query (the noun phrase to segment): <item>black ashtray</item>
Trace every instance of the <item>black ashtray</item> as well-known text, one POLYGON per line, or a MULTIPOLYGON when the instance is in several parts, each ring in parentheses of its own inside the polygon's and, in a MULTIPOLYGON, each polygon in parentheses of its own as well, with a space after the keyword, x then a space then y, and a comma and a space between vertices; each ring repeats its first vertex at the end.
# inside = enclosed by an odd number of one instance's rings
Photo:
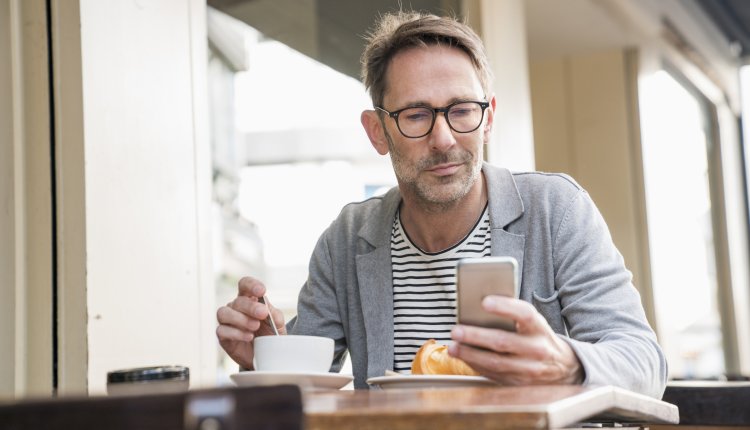
POLYGON ((189 368, 184 366, 170 365, 165 366, 156 366, 126 369, 112 371, 107 373, 107 392, 111 395, 129 395, 175 393, 187 391, 189 384, 189 368))

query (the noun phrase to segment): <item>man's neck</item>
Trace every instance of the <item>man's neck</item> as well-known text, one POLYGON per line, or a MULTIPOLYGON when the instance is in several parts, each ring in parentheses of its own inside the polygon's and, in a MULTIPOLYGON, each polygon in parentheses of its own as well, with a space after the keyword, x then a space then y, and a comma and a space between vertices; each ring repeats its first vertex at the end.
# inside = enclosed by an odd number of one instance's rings
POLYGON ((449 248, 455 245, 468 235, 481 215, 487 202, 486 185, 483 172, 479 177, 477 186, 472 188, 466 196, 450 205, 432 206, 426 207, 405 196, 402 202, 400 213, 401 224, 414 244, 425 252, 438 252, 449 248))

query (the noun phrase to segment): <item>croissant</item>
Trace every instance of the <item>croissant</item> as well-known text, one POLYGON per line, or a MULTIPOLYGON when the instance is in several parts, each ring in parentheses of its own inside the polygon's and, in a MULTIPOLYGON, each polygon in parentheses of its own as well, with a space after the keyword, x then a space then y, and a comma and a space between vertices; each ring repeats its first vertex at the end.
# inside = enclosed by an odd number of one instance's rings
POLYGON ((419 348, 412 363, 411 373, 417 375, 432 375, 436 374, 443 375, 455 375, 476 376, 480 374, 463 361, 448 354, 447 346, 437 344, 434 339, 430 339, 419 348))

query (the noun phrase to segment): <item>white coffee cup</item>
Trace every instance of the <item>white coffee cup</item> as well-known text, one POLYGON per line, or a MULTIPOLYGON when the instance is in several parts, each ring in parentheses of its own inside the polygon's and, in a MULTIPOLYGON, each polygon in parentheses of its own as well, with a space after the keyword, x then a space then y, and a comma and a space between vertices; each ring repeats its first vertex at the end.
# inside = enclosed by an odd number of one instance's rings
POLYGON ((284 335, 276 336, 270 335, 255 338, 253 342, 254 346, 254 370, 264 371, 319 373, 324 373, 329 371, 332 364, 334 349, 334 341, 329 338, 316 336, 284 335))

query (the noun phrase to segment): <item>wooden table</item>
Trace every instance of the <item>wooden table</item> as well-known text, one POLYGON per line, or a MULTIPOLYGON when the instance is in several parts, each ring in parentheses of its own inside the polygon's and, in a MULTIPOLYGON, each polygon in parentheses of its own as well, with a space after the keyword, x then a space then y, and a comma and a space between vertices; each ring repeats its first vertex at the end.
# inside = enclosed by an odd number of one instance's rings
POLYGON ((583 421, 619 422, 639 429, 641 424, 676 423, 678 419, 677 407, 667 403, 612 387, 547 386, 535 387, 501 387, 301 392, 297 386, 227 388, 192 391, 185 393, 114 397, 32 399, 0 404, 0 429, 91 430, 197 430, 207 428, 226 430, 253 429, 273 430, 404 429, 540 429, 576 426, 583 421))
POLYGON ((680 419, 676 406, 611 386, 595 387, 565 386, 538 386, 534 387, 485 387, 434 389, 405 389, 320 392, 305 393, 303 397, 305 428, 309 430, 371 429, 546 429, 570 427, 594 419, 601 422, 634 423, 640 424, 677 423, 680 419))

